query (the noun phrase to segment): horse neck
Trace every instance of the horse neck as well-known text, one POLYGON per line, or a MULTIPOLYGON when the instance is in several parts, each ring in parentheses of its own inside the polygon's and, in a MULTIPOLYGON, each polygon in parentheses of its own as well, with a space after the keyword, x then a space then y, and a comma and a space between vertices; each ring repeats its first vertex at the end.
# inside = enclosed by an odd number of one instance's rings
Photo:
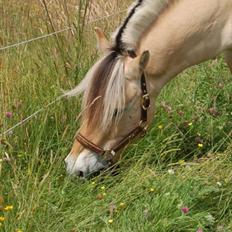
POLYGON ((218 1, 216 0, 199 0, 191 1, 181 0, 183 1, 178 1, 164 12, 151 26, 141 38, 140 43, 139 52, 146 50, 150 50, 150 61, 146 69, 146 71, 154 88, 155 95, 158 95, 163 86, 170 80, 185 69, 189 67, 215 57, 225 48, 227 41, 222 37, 224 33, 222 31, 226 24, 230 22, 232 5, 231 0, 218 1), (225 41, 224 45, 221 41, 225 41))

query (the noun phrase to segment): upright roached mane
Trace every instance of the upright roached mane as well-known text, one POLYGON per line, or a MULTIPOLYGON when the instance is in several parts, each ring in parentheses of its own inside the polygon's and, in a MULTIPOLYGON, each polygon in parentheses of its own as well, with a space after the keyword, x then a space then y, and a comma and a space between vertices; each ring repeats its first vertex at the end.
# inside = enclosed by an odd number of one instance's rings
POLYGON ((170 2, 174 0, 141 0, 133 3, 129 8, 128 13, 128 17, 125 19, 123 24, 117 29, 112 38, 117 44, 121 42, 123 49, 128 50, 136 50, 138 44, 142 34, 158 17, 162 11, 168 4, 170 2))
POLYGON ((124 66, 124 59, 127 51, 136 51, 137 45, 143 32, 154 22, 170 0, 138 0, 129 8, 128 15, 123 24, 117 29, 112 38, 112 46, 109 50, 108 54, 101 59, 93 66, 79 85, 74 89, 66 93, 67 96, 75 96, 84 92, 83 107, 84 110, 83 115, 84 123, 90 129, 97 126, 105 130, 107 128, 114 122, 118 122, 121 117, 125 104, 125 89, 124 66))

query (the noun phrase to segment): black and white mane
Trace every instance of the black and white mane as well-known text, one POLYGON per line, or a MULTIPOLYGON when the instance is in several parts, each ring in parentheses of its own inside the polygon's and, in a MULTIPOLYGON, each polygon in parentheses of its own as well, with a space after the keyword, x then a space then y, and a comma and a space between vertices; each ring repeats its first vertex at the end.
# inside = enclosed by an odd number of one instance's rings
POLYGON ((128 55, 134 58, 139 41, 146 29, 156 20, 160 13, 168 4, 172 0, 136 0, 131 6, 128 11, 128 15, 122 24, 113 34, 111 43, 112 45, 107 55, 100 59, 90 70, 82 81, 77 87, 66 94, 68 96, 75 96, 84 93, 83 106, 84 111, 83 115, 83 119, 90 129, 97 126, 105 130, 114 122, 120 119, 122 114, 122 110, 125 106, 125 89, 124 66, 124 58, 128 55), (116 115, 115 113, 115 109, 117 109, 116 115), (96 122, 100 123, 97 125, 96 122))
POLYGON ((131 51, 136 50, 139 41, 144 32, 154 21, 158 17, 160 13, 167 5, 169 1, 167 0, 137 0, 129 7, 128 11, 128 15, 122 24, 113 34, 112 40, 115 47, 117 49, 127 50, 131 51))

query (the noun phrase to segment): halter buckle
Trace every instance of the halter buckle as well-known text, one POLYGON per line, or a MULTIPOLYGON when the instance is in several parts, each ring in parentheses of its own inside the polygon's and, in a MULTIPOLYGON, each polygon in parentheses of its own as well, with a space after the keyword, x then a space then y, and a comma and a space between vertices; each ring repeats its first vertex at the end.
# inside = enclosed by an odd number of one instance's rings
POLYGON ((145 136, 147 132, 148 126, 146 121, 142 121, 142 119, 139 124, 140 127, 142 128, 141 137, 144 137, 145 136))
POLYGON ((104 155, 107 160, 111 160, 116 154, 117 153, 113 150, 106 150, 104 153, 104 155))
POLYGON ((141 101, 141 105, 144 110, 148 110, 150 107, 150 96, 147 92, 147 94, 142 95, 141 101))

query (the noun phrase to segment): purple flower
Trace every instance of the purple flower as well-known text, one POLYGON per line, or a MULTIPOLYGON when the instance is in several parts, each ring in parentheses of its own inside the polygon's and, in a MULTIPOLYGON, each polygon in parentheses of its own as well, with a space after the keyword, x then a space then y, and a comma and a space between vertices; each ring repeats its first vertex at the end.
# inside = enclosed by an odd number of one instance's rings
POLYGON ((181 210, 183 214, 187 214, 189 212, 189 208, 187 207, 182 207, 181 210))
POLYGON ((6 114, 5 114, 7 118, 12 118, 13 114, 12 112, 6 112, 6 114))

